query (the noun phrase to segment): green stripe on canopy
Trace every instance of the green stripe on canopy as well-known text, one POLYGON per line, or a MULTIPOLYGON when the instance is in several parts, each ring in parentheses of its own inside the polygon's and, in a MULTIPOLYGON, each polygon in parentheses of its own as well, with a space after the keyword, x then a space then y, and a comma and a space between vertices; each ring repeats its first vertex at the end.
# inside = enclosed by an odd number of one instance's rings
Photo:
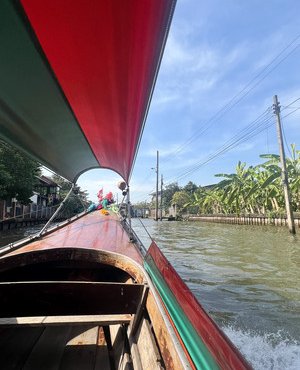
POLYGON ((0 0, 0 7, 0 138, 25 150, 39 161, 71 181, 84 169, 100 166, 89 146, 50 69, 40 54, 39 46, 35 44, 34 37, 28 31, 26 23, 22 17, 20 9, 16 10, 15 2, 7 0, 0 0))
POLYGON ((119 1, 95 0, 42 0, 0 0, 0 138, 24 150, 52 170, 73 181, 84 171, 96 167, 109 168, 118 173, 128 182, 136 156, 152 95, 176 0, 125 0, 119 1))

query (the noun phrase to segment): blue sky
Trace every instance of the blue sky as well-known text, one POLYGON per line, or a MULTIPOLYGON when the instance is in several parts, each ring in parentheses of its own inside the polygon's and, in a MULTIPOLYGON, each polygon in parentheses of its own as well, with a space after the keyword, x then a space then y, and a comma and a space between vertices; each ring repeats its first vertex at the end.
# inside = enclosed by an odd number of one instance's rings
MULTIPOLYGON (((261 163, 260 154, 267 153, 278 153, 275 119, 272 114, 273 95, 277 94, 282 107, 283 126, 287 145, 294 143, 300 150, 300 108, 300 99, 293 104, 288 105, 300 97, 300 2, 296 0, 251 1, 241 0, 178 0, 171 28, 135 166, 131 180, 131 202, 149 200, 149 193, 155 190, 156 174, 153 169, 156 165, 156 150, 160 153, 160 174, 163 174, 165 184, 177 181, 181 187, 192 181, 198 185, 208 185, 221 180, 213 175, 220 173, 233 173, 239 160, 250 165, 261 163), (261 129, 260 133, 240 143, 232 149, 218 155, 221 147, 227 145, 233 137, 240 138, 243 131, 255 121, 261 129), (204 164, 211 156, 213 159, 204 164)), ((94 170, 82 175, 77 183, 88 192, 91 200, 95 200, 98 189, 103 187, 105 192, 117 193, 116 183, 121 178, 112 172, 101 170, 94 170)), ((287 157, 290 152, 286 149, 287 157)))

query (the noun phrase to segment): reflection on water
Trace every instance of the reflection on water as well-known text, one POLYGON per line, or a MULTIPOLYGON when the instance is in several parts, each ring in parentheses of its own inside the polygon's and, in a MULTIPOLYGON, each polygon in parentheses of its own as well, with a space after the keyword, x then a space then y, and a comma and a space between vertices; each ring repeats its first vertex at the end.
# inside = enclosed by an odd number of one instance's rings
MULTIPOLYGON (((215 224, 192 222, 155 222, 151 220, 141 220, 164 253, 204 307, 243 353, 256 369, 300 369, 300 248, 300 241, 298 237, 291 236, 286 228, 215 224)), ((135 230, 147 247, 151 243, 138 219, 133 219, 135 230)))
POLYGON ((9 244, 25 238, 31 235, 33 235, 39 232, 43 228, 44 224, 39 224, 37 225, 32 225, 34 226, 23 228, 25 227, 18 228, 2 231, 0 231, 0 248, 5 246, 9 244))

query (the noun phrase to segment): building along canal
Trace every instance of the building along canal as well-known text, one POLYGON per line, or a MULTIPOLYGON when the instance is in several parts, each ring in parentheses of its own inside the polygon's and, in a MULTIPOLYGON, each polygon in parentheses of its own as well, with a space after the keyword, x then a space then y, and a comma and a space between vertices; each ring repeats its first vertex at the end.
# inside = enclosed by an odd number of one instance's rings
MULTIPOLYGON (((202 222, 158 222, 144 218, 142 222, 170 261, 204 307, 240 350, 256 370, 300 370, 300 327, 299 322, 300 310, 300 236, 291 236, 286 227, 233 225, 202 222)), ((0 233, 0 242, 1 246, 40 230, 37 226, 33 228, 13 230, 0 233)), ((132 219, 134 229, 146 246, 150 245, 150 240, 139 219, 132 219)))

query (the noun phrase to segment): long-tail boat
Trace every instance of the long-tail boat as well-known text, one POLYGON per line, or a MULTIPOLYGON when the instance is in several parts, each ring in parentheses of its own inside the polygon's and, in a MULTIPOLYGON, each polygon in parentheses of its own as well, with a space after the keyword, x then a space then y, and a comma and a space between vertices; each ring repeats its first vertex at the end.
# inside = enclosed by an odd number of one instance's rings
MULTIPOLYGON (((106 215, 97 211, 83 213, 63 223, 43 229, 37 236, 10 245, 0 251, 0 369, 11 369, 245 369, 250 368, 244 358, 208 315, 153 241, 148 249, 141 244, 128 223, 113 213, 106 215)), ((128 187, 175 6, 175 0, 0 0, 0 138, 20 149, 41 163, 75 184, 81 173, 93 168, 107 168, 119 173, 128 187)))

